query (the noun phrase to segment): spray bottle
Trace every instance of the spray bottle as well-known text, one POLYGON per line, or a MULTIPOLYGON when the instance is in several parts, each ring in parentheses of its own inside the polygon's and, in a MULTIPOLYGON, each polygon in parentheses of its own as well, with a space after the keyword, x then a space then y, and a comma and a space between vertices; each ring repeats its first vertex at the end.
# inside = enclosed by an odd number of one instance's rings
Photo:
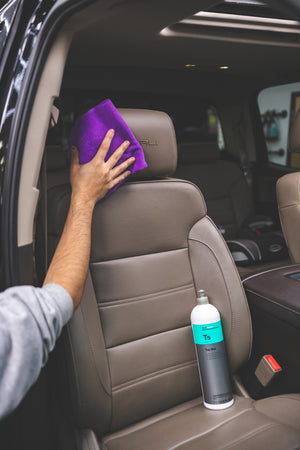
POLYGON ((193 309, 191 313, 191 320, 195 345, 203 397, 204 402, 204 406, 210 409, 224 409, 229 407, 234 403, 230 378, 222 329, 220 315, 216 307, 210 304, 208 298, 205 294, 204 290, 198 290, 197 304, 193 309))

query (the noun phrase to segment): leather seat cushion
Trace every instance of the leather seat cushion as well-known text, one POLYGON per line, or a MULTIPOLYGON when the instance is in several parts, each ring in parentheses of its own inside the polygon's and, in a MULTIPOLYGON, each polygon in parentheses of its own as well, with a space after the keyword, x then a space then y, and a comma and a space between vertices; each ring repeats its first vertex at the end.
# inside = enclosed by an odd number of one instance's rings
POLYGON ((228 449, 248 450, 269 448, 273 450, 292 449, 299 448, 300 442, 300 417, 298 413, 300 405, 300 394, 292 394, 255 401, 249 398, 235 397, 235 402, 233 406, 225 410, 213 411, 204 408, 201 398, 190 401, 115 433, 108 435, 102 439, 101 448, 107 450, 124 450, 183 449, 196 450, 203 449, 207 450, 228 449))

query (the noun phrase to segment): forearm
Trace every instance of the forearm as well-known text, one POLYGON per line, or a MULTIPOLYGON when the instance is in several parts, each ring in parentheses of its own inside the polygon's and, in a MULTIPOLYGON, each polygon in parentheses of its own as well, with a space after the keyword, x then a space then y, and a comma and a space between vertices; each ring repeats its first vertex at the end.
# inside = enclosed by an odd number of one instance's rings
POLYGON ((0 294, 0 420, 18 405, 30 387, 36 380, 42 366, 46 363, 49 353, 53 348, 62 328, 72 315, 72 302, 70 296, 62 287, 51 284, 41 289, 30 286, 19 286, 11 288, 0 294))
POLYGON ((91 237, 91 228, 92 216, 95 203, 104 197, 107 192, 130 175, 130 171, 126 169, 136 160, 133 156, 117 166, 117 163, 130 144, 126 140, 105 162, 105 158, 114 134, 114 130, 109 130, 101 144, 95 157, 88 164, 80 165, 78 152, 74 147, 72 157, 70 179, 72 187, 72 193, 69 211, 62 235, 45 278, 44 284, 55 283, 62 286, 72 297, 75 310, 80 301, 87 273, 90 255, 91 237))
POLYGON ((55 283, 65 288, 72 298, 75 309, 79 303, 82 295, 84 283, 86 278, 89 263, 91 240, 91 225, 94 203, 78 195, 72 195, 68 214, 62 235, 44 281, 44 285, 50 283, 55 283))

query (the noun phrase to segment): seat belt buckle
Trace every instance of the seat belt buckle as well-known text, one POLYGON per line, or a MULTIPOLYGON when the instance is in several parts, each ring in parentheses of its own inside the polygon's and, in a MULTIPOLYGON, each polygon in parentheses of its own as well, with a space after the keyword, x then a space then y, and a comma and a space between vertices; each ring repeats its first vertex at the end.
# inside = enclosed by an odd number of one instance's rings
POLYGON ((276 375, 282 371, 281 367, 272 355, 264 355, 261 359, 255 371, 255 375, 258 380, 263 387, 264 387, 268 386, 271 381, 273 380, 276 375))

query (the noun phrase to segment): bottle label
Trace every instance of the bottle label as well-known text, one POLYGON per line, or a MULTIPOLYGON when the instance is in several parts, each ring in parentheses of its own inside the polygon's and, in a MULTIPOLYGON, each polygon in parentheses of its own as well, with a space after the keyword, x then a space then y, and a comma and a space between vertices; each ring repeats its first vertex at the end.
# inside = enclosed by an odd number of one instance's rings
POLYGON ((215 344, 219 342, 223 341, 223 334, 222 330, 221 321, 217 321, 209 324, 201 324, 203 325, 195 324, 192 325, 195 344, 205 345, 206 344, 215 344))
POLYGON ((203 397, 206 403, 214 405, 223 404, 232 400, 232 391, 230 377, 228 369, 224 340, 215 344, 210 344, 202 345, 196 344, 196 351, 200 376, 203 397))

